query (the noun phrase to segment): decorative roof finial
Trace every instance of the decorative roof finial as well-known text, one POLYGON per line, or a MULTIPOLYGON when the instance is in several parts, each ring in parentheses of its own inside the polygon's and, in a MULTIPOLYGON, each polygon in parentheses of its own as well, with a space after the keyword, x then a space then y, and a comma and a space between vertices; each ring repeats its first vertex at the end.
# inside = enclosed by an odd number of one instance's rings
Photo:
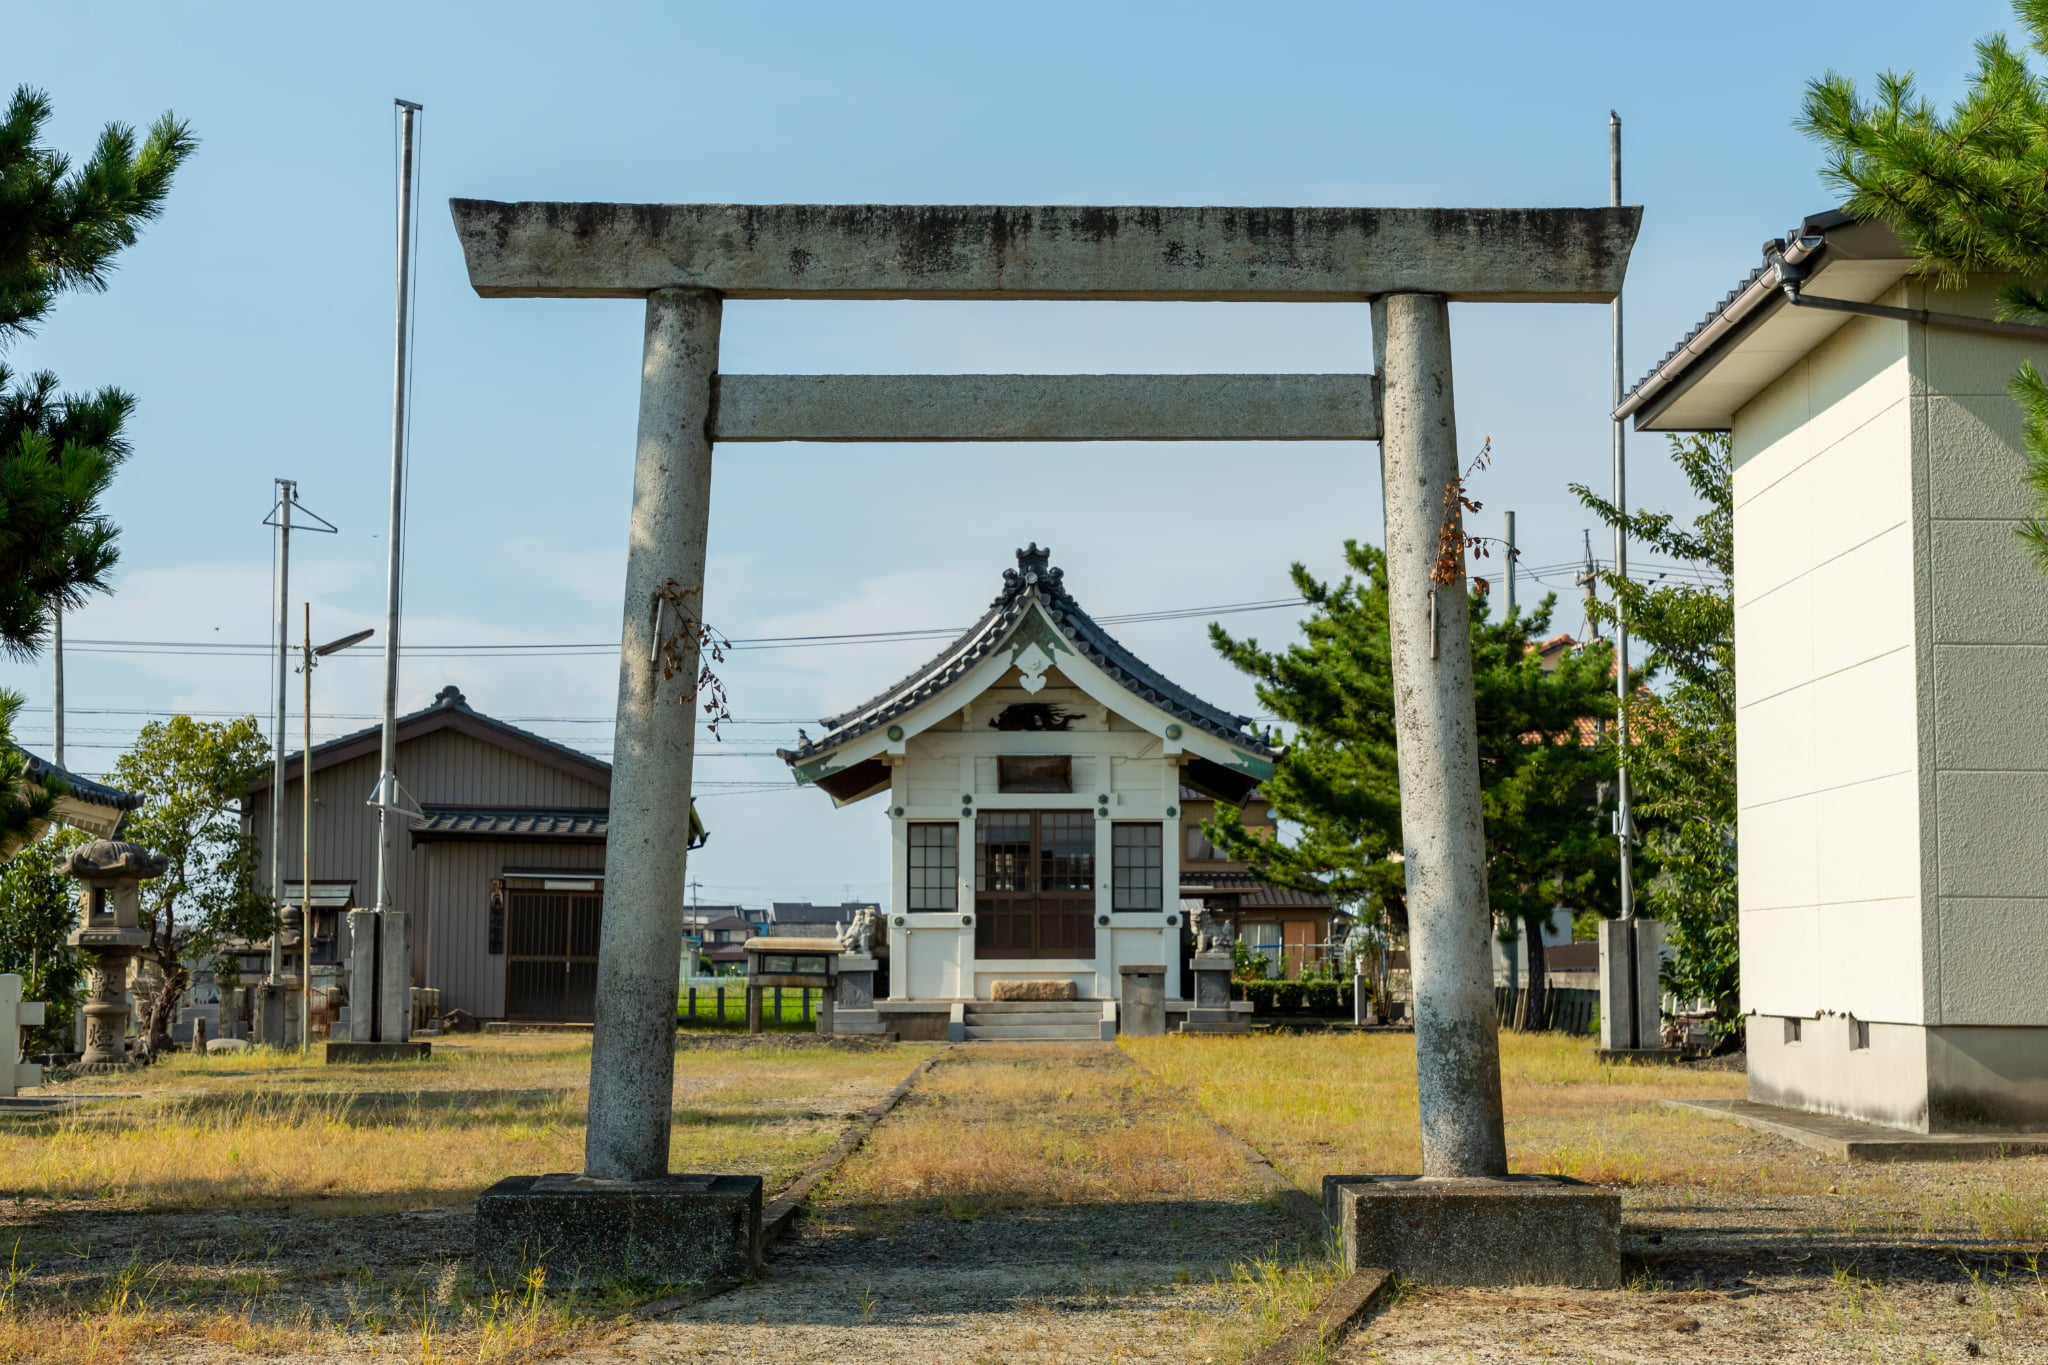
POLYGON ((443 687, 436 695, 435 704, 462 707, 467 708, 466 698, 456 685, 450 684, 443 687))
POLYGON ((1026 583, 1034 582, 1036 577, 1043 577, 1048 570, 1050 551, 1049 547, 1041 550, 1034 541, 1028 548, 1021 548, 1016 551, 1018 568, 1026 583))

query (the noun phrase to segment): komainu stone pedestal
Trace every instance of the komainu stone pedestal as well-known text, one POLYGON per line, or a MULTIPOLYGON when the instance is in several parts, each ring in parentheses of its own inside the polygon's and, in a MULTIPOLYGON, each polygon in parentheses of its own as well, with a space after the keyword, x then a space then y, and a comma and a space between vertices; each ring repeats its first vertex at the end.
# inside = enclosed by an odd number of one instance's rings
POLYGON ((841 953, 838 959, 830 1032, 840 1035, 881 1034, 887 1030, 875 1005, 874 982, 878 964, 874 955, 849 951, 841 953))
POLYGON ((1211 953, 1197 952, 1192 959, 1193 990, 1192 1005, 1181 1027, 1183 1032, 1248 1033, 1249 1025, 1230 1007, 1234 959, 1229 951, 1211 953))
POLYGON ((1497 1178, 1442 1178, 1361 1175, 1324 1177, 1324 1212, 1341 1234, 1347 1269, 1381 1267, 1415 1283, 1470 1287, 1539 1284, 1609 1289, 1620 1286, 1620 1194, 1565 1177, 1526 1175, 1497 1178))
POLYGON ((475 1252, 479 1272, 503 1287, 518 1283, 533 1267, 544 1269, 549 1288, 595 1288, 624 1280, 660 1285, 699 1284, 754 1273, 761 1265, 762 1179, 753 1175, 672 1175, 663 1180, 639 1182, 592 1181, 574 1174, 510 1177, 480 1195, 475 1214, 475 1252))

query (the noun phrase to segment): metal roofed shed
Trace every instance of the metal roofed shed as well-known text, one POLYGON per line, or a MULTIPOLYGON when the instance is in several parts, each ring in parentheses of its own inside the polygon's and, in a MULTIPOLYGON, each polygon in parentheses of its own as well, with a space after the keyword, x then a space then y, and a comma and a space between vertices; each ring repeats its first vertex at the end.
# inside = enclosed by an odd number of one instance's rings
POLYGON ((1886 226, 1827 212, 1805 220, 1626 396, 1615 413, 1647 431, 1727 431, 1732 451, 1740 953, 1751 1100, 1926 1133, 2037 1134, 2048 1128, 2048 941, 2048 848, 2038 816, 2048 803, 2048 672, 2048 582, 2014 532, 2033 511, 2020 410, 2006 388, 2023 361, 2048 356, 2048 331, 1998 320, 1999 278, 1936 288, 1886 226))

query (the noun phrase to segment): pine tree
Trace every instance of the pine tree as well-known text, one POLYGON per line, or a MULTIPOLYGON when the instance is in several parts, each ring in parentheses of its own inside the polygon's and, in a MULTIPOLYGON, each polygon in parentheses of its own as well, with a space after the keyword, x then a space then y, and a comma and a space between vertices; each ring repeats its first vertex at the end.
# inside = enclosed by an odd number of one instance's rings
MULTIPOLYGON (((78 164, 41 141, 52 110, 47 96, 26 86, 17 89, 0 119, 0 347, 31 334, 62 292, 105 289, 117 257, 161 211, 175 173, 197 146, 189 127, 166 113, 141 140, 126 124, 107 124, 89 158, 78 164)), ((51 607, 77 607, 90 592, 103 590, 115 559, 115 530, 98 503, 128 448, 120 433, 134 400, 116 388, 88 395, 60 394, 55 376, 40 372, 20 380, 0 366, 0 650, 19 658, 41 649, 51 607)))
MULTIPOLYGON (((1286 754, 1262 789, 1278 819, 1300 829, 1291 841, 1264 838, 1245 829, 1240 809, 1221 803, 1204 832, 1225 856, 1242 861, 1268 884, 1322 893, 1380 914, 1395 933, 1405 930, 1399 778, 1394 734, 1385 556, 1376 546, 1347 541, 1345 559, 1354 573, 1333 586, 1318 581, 1299 563, 1292 568, 1293 585, 1311 607, 1301 643, 1275 653, 1212 625, 1212 643, 1228 661, 1254 678, 1260 703, 1293 728, 1286 754)), ((1491 908, 1507 934, 1527 933, 1533 1027, 1543 1026, 1541 925, 1558 905, 1590 907, 1609 900, 1615 874, 1613 841, 1603 833, 1597 791, 1614 776, 1611 752, 1590 739, 1613 713, 1611 650, 1601 645, 1565 653, 1548 672, 1533 645, 1549 630, 1554 599, 1546 598, 1535 611, 1495 619, 1484 593, 1472 597, 1473 665, 1491 908)))
MULTIPOLYGON (((2026 52, 1998 34, 1977 43, 1977 66, 1963 97, 1946 117, 1918 94, 1911 73, 1881 75, 1875 101, 1861 99, 1853 80, 1833 71, 1808 85, 1801 127, 1829 150, 1824 177, 1846 196, 1845 211, 1889 224, 1913 254, 1919 270, 1939 285, 1956 286, 1975 273, 2018 277, 2002 291, 1999 313, 2008 320, 2048 324, 2048 81, 2031 71, 2026 52)), ((2041 567, 2048 571, 2048 380, 2027 360, 2008 386, 2023 410, 2025 447, 2037 510, 2018 530, 2041 567)), ((2048 0, 2015 0, 2015 9, 2035 53, 2048 54, 2048 0)))
POLYGON ((1671 926, 1674 957, 1664 970, 1664 985, 1681 1001, 1703 1001, 1715 1010, 1711 1026, 1723 1040, 1740 1035, 1736 841, 1735 689, 1732 591, 1733 527, 1731 448, 1726 434, 1708 433, 1671 439, 1671 453, 1706 510, 1686 530, 1670 514, 1638 511, 1623 519, 1611 503, 1576 483, 1572 491, 1610 526, 1624 521, 1632 541, 1654 553, 1708 570, 1707 582, 1646 584, 1601 573, 1612 601, 1593 603, 1595 620, 1621 621, 1648 652, 1644 668, 1657 690, 1636 692, 1632 701, 1630 770, 1634 815, 1643 839, 1648 873, 1645 894, 1651 914, 1671 926))

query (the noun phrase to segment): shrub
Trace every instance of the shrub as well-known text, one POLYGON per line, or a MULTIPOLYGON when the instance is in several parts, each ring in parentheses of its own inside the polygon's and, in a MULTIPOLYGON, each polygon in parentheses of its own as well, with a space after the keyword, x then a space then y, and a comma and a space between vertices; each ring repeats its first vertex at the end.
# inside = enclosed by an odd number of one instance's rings
POLYGON ((1239 982, 1245 998, 1253 1003, 1255 1015, 1349 1015, 1353 1010, 1353 980, 1310 977, 1294 981, 1274 980, 1251 980, 1239 982))

